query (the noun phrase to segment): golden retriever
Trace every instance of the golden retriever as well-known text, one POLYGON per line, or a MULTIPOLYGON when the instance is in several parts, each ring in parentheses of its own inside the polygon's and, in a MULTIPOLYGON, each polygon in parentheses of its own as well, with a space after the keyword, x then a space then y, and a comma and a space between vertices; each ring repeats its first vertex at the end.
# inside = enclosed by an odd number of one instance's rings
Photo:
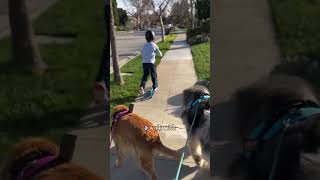
MULTIPOLYGON (((133 113, 127 113, 117 118, 113 125, 111 135, 114 141, 117 154, 116 167, 121 167, 125 155, 129 154, 135 158, 142 169, 152 180, 157 180, 154 165, 154 159, 156 155, 160 154, 179 160, 179 153, 176 151, 168 148, 164 146, 160 140, 160 137, 158 132, 150 121, 137 115, 133 113)), ((123 105, 119 105, 114 108, 112 114, 115 119, 119 113, 127 112, 129 108, 123 105)))
POLYGON ((98 176, 91 172, 87 169, 83 167, 70 162, 66 162, 59 158, 59 147, 55 144, 43 138, 28 138, 23 140, 15 145, 7 158, 3 172, 3 180, 24 180, 28 179, 37 180, 104 180, 104 178, 98 176))

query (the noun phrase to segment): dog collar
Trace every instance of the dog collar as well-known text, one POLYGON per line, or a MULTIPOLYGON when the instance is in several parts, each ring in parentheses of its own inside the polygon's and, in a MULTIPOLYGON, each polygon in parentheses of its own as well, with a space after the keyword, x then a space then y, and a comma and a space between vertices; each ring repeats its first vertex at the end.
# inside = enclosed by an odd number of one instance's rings
POLYGON ((116 112, 113 116, 111 129, 111 131, 113 127, 118 120, 122 117, 130 113, 130 111, 129 110, 125 110, 125 111, 116 112))
POLYGON ((245 143, 245 149, 244 154, 246 158, 250 158, 252 154, 260 144, 273 138, 282 132, 287 127, 306 120, 310 117, 320 114, 320 107, 317 103, 310 101, 294 101, 284 108, 274 114, 276 119, 272 125, 269 121, 264 121, 259 124, 250 134, 245 143), (245 150, 249 147, 249 151, 245 150))
POLYGON ((202 95, 198 98, 194 100, 190 101, 186 107, 188 108, 186 109, 190 109, 196 105, 202 102, 210 99, 210 95, 206 94, 202 95))
POLYGON ((52 166, 49 166, 59 158, 57 156, 48 154, 38 159, 34 159, 27 162, 23 166, 18 169, 15 169, 15 171, 13 174, 13 178, 11 179, 18 180, 23 180, 28 179, 36 174, 41 171, 52 166))
POLYGON ((266 123, 270 121, 264 121, 259 124, 251 133, 249 137, 249 140, 265 140, 263 141, 269 140, 275 136, 282 131, 285 127, 285 126, 289 126, 299 122, 301 122, 314 115, 320 114, 320 106, 316 103, 312 101, 308 100, 304 101, 293 101, 286 106, 275 113, 275 118, 277 119, 272 125, 266 123))
POLYGON ((266 141, 271 139, 281 132, 286 126, 288 126, 301 122, 305 121, 308 118, 312 116, 320 114, 320 108, 318 107, 304 107, 306 108, 301 108, 294 112, 286 115, 281 118, 274 123, 273 126, 262 135, 263 130, 266 126, 266 122, 265 121, 261 123, 258 127, 254 129, 250 136, 250 139, 255 140, 257 140, 261 136, 261 140, 266 141))

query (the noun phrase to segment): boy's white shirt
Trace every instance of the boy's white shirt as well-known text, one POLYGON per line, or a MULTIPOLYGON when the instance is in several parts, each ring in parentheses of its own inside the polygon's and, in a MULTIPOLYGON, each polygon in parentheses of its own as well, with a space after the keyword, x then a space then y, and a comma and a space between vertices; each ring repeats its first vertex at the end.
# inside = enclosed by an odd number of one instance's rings
POLYGON ((155 62, 155 58, 156 54, 160 56, 161 58, 162 56, 162 54, 158 46, 153 42, 148 42, 146 43, 145 43, 143 48, 141 52, 142 56, 143 63, 152 63, 154 64, 155 62))

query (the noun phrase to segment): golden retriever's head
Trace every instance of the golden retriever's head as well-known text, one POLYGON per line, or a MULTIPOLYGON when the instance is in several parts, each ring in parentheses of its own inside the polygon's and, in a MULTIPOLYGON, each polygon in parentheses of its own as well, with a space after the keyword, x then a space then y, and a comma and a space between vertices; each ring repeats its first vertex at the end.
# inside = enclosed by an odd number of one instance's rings
POLYGON ((116 113, 116 112, 127 111, 129 108, 127 106, 123 105, 118 105, 114 107, 112 111, 112 115, 116 113))
POLYGON ((7 157, 7 159, 4 165, 3 171, 2 174, 3 178, 6 179, 10 177, 10 173, 13 167, 21 160, 32 154, 48 153, 49 154, 54 155, 58 155, 59 153, 59 147, 54 143, 49 141, 49 140, 42 138, 27 138, 16 144, 12 147, 7 157))
POLYGON ((59 151, 59 147, 55 144, 46 139, 42 138, 28 138, 15 145, 13 151, 13 159, 14 161, 19 159, 31 153, 41 152, 45 152, 49 153, 53 155, 58 155, 59 151))

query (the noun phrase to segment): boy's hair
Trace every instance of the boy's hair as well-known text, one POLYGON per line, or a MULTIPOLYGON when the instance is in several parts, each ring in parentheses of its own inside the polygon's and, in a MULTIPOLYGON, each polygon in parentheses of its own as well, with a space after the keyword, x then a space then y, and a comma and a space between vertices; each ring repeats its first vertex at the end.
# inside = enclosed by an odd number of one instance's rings
POLYGON ((152 30, 148 30, 147 32, 146 30, 145 37, 147 42, 151 42, 154 41, 154 32, 152 30))

